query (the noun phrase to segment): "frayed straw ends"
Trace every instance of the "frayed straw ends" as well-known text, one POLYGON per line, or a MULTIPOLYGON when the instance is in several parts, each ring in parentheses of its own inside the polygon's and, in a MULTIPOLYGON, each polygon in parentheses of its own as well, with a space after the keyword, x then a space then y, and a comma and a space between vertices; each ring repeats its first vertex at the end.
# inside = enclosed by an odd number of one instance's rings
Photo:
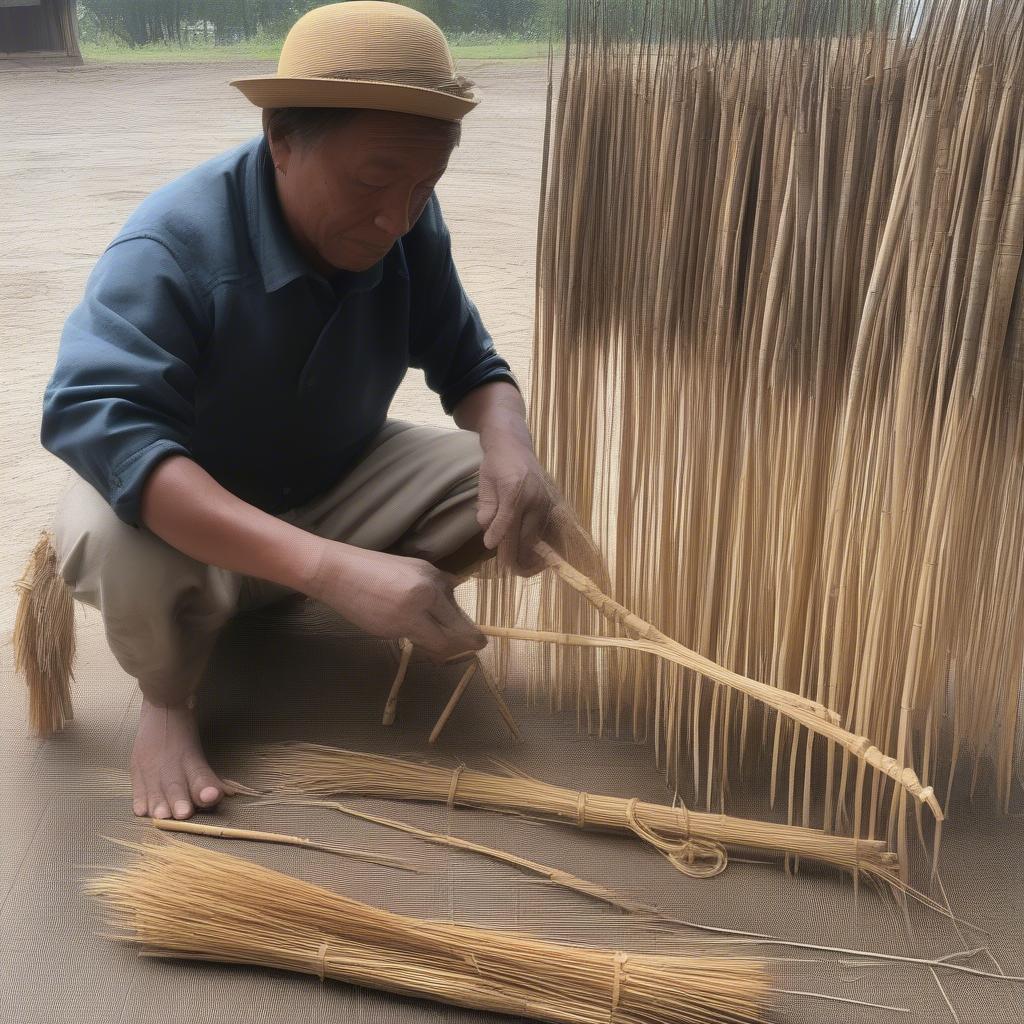
POLYGON ((35 734, 46 737, 60 732, 73 717, 70 688, 76 651, 74 627, 74 605, 72 592, 58 572, 56 554, 50 533, 43 532, 33 550, 22 576, 16 584, 19 596, 13 639, 16 671, 24 676, 29 692, 28 713, 30 727, 35 734))

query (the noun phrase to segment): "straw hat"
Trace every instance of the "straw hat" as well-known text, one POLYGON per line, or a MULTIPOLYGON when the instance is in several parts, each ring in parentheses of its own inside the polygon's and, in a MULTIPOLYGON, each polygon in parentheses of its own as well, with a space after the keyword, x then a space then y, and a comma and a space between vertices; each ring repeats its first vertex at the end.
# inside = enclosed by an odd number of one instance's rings
POLYGON ((281 49, 277 74, 231 81, 254 104, 262 108, 301 107, 348 107, 394 111, 459 122, 478 102, 472 91, 472 83, 456 74, 452 56, 442 30, 426 15, 399 4, 366 0, 352 0, 316 8, 300 18, 290 30, 281 49))

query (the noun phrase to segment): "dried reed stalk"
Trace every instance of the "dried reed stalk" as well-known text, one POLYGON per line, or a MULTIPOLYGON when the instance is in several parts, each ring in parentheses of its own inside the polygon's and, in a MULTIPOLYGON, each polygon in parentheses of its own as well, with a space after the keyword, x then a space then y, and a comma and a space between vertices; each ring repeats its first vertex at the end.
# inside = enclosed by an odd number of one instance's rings
POLYGON ((257 780, 277 792, 328 795, 344 793, 465 805, 499 811, 523 813, 570 823, 582 828, 605 829, 631 833, 661 852, 681 872, 697 876, 717 875, 727 863, 724 847, 752 848, 776 854, 790 854, 828 863, 857 874, 861 873, 902 889, 895 857, 881 840, 857 840, 800 827, 757 821, 566 789, 523 776, 503 776, 459 767, 455 769, 309 743, 284 743, 261 749, 254 772, 257 780))
POLYGON ((420 873, 422 869, 400 858, 314 842, 310 838, 289 834, 224 826, 214 826, 186 820, 150 818, 150 823, 161 831, 184 833, 208 837, 240 840, 301 847, 411 872, 420 873))
POLYGON ((641 914, 652 917, 662 916, 653 908, 625 897, 606 887, 575 876, 569 873, 519 856, 512 853, 451 835, 447 835, 416 827, 407 823, 359 811, 334 800, 291 799, 263 800, 260 805, 310 806, 329 808, 340 813, 412 835, 426 842, 472 852, 536 875, 557 885, 587 896, 631 914, 641 914))
POLYGON ((56 555, 50 534, 44 531, 33 549, 22 576, 16 584, 19 595, 13 639, 15 668, 25 679, 28 690, 28 717, 31 730, 37 735, 46 737, 60 732, 74 716, 70 689, 76 652, 73 597, 71 591, 58 572, 56 555))
POLYGON ((407 918, 357 901, 244 860, 174 841, 157 844, 120 843, 139 854, 131 865, 86 883, 86 892, 104 901, 121 939, 142 945, 148 954, 275 967, 456 1005, 572 1024, 762 1022, 769 989, 763 962, 729 957, 639 954, 562 945, 515 933, 407 918))
MULTIPOLYGON (((522 742, 523 737, 516 721, 503 696, 480 659, 474 655, 471 659, 429 735, 428 742, 434 745, 465 692, 474 675, 478 675, 484 682, 504 722, 516 740, 522 742)), ((392 698, 396 699, 400 688, 400 682, 397 677, 391 691, 392 698)))
MULTIPOLYGON (((956 0, 764 5, 664 0, 642 5, 568 0, 569 33, 559 87, 549 106, 537 274, 537 307, 530 417, 538 454, 609 561, 612 595, 659 630, 740 676, 823 705, 928 785, 951 781, 959 754, 990 755, 997 793, 1005 805, 1013 786, 1024 661, 1024 525, 1018 512, 1024 497, 1024 12, 1020 3, 956 0)), ((653 737, 656 757, 677 786, 687 774, 701 804, 724 806, 730 770, 766 754, 793 821, 844 830, 856 837, 886 835, 907 858, 907 790, 807 723, 755 713, 749 696, 708 684, 700 669, 650 665, 637 655, 557 648, 526 662, 528 693, 556 708, 573 699, 588 729, 653 737)), ((593 635, 601 619, 548 575, 536 584, 479 583, 477 619, 491 625, 593 635)))

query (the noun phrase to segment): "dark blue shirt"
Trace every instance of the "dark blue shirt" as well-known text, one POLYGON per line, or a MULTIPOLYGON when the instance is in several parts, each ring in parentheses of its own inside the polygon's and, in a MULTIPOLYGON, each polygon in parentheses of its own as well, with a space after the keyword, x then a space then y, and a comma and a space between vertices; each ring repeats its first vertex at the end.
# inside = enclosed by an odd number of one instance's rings
POLYGON ((450 238, 435 194, 413 228, 372 269, 337 273, 330 281, 312 269, 296 247, 279 206, 266 144, 261 137, 194 169, 146 199, 100 258, 88 281, 84 298, 67 320, 44 401, 41 443, 92 484, 126 523, 139 526, 142 484, 159 460, 173 453, 188 454, 234 495, 275 515, 327 491, 354 464, 386 419, 388 408, 409 367, 421 368, 448 414, 470 390, 493 380, 515 381, 462 287, 451 255, 450 238))

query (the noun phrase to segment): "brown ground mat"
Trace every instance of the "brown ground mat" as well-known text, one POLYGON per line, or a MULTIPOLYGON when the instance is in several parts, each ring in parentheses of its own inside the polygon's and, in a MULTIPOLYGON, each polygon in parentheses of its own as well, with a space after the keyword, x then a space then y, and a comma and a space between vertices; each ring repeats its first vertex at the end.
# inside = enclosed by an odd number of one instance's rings
MULTIPOLYGON (((264 969, 147 959, 94 933, 102 928, 99 911, 78 892, 81 879, 125 857, 101 836, 138 836, 145 829, 131 817, 124 775, 137 703, 79 701, 76 720, 64 736, 36 745, 7 719, 2 764, 4 818, 0 875, 0 1021, 22 1024, 145 1022, 202 1024, 274 1021, 484 1021, 485 1014, 264 969)), ((224 634, 204 683, 201 715, 215 765, 244 781, 247 766, 236 758, 239 743, 300 738, 400 756, 431 756, 487 769, 489 756, 503 758, 529 773, 569 787, 665 802, 671 799, 647 746, 577 734, 574 714, 549 715, 509 696, 527 741, 514 744, 482 686, 470 688, 433 751, 425 740, 458 677, 458 669, 414 661, 393 728, 379 722, 394 662, 388 646, 353 634, 327 612, 310 603, 242 617, 224 634)), ((830 870, 809 868, 790 878, 779 863, 736 862, 713 881, 683 878, 656 853, 631 839, 470 809, 350 797, 346 801, 361 809, 496 846, 591 879, 695 922, 769 933, 805 942, 932 956, 985 945, 1005 973, 1024 973, 1024 942, 1019 921, 1024 899, 1018 817, 999 817, 981 802, 957 808, 945 838, 943 875, 956 913, 991 932, 963 934, 929 911, 913 911, 914 939, 910 941, 893 902, 865 889, 855 902, 850 880, 830 870)), ((454 851, 319 808, 253 807, 242 798, 227 801, 215 821, 300 834, 414 860, 426 870, 414 875, 305 850, 192 838, 401 913, 532 932, 560 940, 646 951, 682 949, 672 936, 652 933, 625 915, 470 853, 454 851)), ((777 1016, 782 1021, 928 1021, 954 1018, 927 969, 778 947, 750 947, 749 952, 775 958, 776 985, 909 1008, 907 1015, 788 995, 780 997, 777 1016)), ((1024 1020, 1024 987, 942 972, 941 983, 960 1020, 1001 1024, 1024 1020)), ((738 784, 732 813, 769 816, 764 797, 738 784)), ((993 958, 981 952, 960 962, 995 971, 993 958)))

